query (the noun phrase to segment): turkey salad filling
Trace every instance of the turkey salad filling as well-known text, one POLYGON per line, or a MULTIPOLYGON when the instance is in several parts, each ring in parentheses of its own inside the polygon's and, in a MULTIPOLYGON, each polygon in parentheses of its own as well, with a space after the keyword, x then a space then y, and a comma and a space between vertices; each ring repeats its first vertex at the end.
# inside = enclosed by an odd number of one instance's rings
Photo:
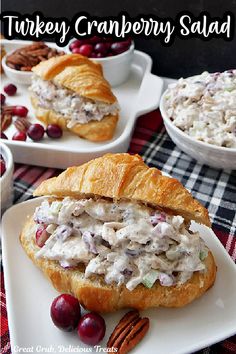
POLYGON ((119 110, 119 106, 117 102, 112 104, 108 104, 104 102, 96 101, 82 97, 74 92, 65 88, 57 86, 51 81, 42 80, 41 78, 35 75, 33 78, 32 83, 30 90, 34 96, 38 99, 40 107, 52 110, 70 119, 67 124, 67 127, 70 128, 79 123, 83 124, 87 123, 92 120, 100 121, 107 115, 111 114, 113 115, 117 114, 119 110))
POLYGON ((194 271, 205 271, 205 265, 203 261, 208 255, 208 249, 198 233, 190 231, 181 216, 171 216, 159 210, 135 202, 123 201, 114 202, 103 198, 95 200, 93 198, 77 200, 68 197, 62 200, 50 202, 46 200, 35 210, 34 219, 37 225, 37 230, 43 230, 47 233, 46 241, 36 255, 50 260, 57 260, 63 268, 75 267, 82 263, 85 267, 85 277, 88 278, 95 274, 103 276, 107 284, 115 283, 119 285, 124 284, 129 290, 133 290, 140 283, 150 288, 158 280, 162 286, 170 286, 184 283, 192 277, 194 271))
POLYGON ((176 83, 170 84, 165 97, 166 101, 165 103, 168 115, 175 126, 179 128, 190 136, 200 141, 219 146, 231 148, 236 148, 236 70, 227 70, 229 71, 213 73, 204 72, 200 75, 193 76, 185 79, 181 78, 176 83))

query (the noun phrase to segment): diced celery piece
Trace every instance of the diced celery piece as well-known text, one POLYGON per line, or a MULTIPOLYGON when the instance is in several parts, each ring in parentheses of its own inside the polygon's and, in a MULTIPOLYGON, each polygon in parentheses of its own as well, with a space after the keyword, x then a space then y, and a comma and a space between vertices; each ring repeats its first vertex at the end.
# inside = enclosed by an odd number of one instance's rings
POLYGON ((202 250, 201 252, 200 250, 199 257, 202 262, 208 255, 208 251, 206 250, 202 250))
POLYGON ((225 91, 231 92, 236 89, 234 88, 236 87, 228 87, 230 88, 225 88, 225 91))
POLYGON ((146 274, 143 278, 142 283, 145 287, 150 288, 152 287, 155 282, 158 278, 159 274, 159 271, 155 270, 152 270, 146 274))

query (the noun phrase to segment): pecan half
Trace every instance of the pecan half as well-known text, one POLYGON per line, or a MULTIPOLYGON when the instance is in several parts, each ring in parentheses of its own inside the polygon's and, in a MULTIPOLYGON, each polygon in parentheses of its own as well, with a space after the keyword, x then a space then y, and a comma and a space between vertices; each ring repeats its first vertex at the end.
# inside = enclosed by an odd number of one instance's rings
POLYGON ((1 113, 1 131, 4 131, 11 125, 12 121, 12 115, 9 113, 1 113))
POLYGON ((149 318, 141 318, 138 311, 130 311, 123 317, 115 328, 108 341, 107 346, 109 348, 116 348, 118 354, 126 354, 131 350, 140 342, 147 332, 149 328, 149 318))
POLYGON ((13 114, 13 109, 14 111, 15 106, 13 106, 5 105, 1 107, 1 112, 4 114, 13 114))
POLYGON ((122 332, 130 323, 139 318, 139 314, 138 311, 130 311, 124 316, 122 318, 119 322, 117 326, 115 328, 108 341, 107 346, 109 347, 113 346, 112 345, 116 340, 122 332))
POLYGON ((119 354, 125 354, 127 353, 135 347, 143 338, 146 334, 149 328, 149 319, 147 318, 140 318, 140 320, 133 326, 132 326, 131 330, 122 343, 118 351, 119 354))
POLYGON ((27 131, 27 130, 31 124, 26 120, 28 119, 17 117, 15 117, 13 121, 13 123, 17 130, 23 132, 27 131))

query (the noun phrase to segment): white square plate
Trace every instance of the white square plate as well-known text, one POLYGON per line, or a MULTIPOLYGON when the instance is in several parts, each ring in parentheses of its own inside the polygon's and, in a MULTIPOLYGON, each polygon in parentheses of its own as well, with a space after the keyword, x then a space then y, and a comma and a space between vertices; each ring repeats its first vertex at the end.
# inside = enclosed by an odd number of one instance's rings
MULTIPOLYGON (((12 352, 19 352, 19 348, 30 348, 35 353, 40 351, 58 353, 63 352, 68 353, 85 351, 86 346, 80 342, 76 333, 65 333, 57 329, 52 323, 49 313, 51 302, 58 294, 44 277, 40 270, 36 268, 26 255, 21 247, 19 240, 19 235, 26 216, 32 214, 36 206, 41 202, 42 197, 16 205, 8 210, 3 217, 2 224, 3 259, 8 315, 12 352)), ((181 309, 170 309, 160 308, 143 311, 141 314, 150 318, 150 329, 144 340, 133 350, 137 354, 151 353, 172 354, 189 353, 217 342, 236 333, 236 308, 235 304, 236 286, 236 267, 223 247, 213 232, 205 227, 194 224, 192 228, 199 231, 214 255, 218 269, 215 285, 205 294, 201 298, 181 309)), ((126 311, 120 311, 104 316, 107 327, 106 335, 101 345, 105 347, 108 337, 119 320, 126 311)))

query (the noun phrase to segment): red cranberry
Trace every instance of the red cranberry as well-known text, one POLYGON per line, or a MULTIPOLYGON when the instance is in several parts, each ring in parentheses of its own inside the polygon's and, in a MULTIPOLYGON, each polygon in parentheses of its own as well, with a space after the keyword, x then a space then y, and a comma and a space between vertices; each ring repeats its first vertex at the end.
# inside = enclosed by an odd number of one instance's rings
POLYGON ((7 95, 12 96, 16 93, 17 89, 17 87, 13 84, 9 84, 5 86, 4 85, 4 90, 7 95))
POLYGON ((21 117, 26 117, 28 113, 28 109, 24 106, 15 106, 13 109, 13 115, 15 115, 21 117))
POLYGON ((130 45, 129 41, 121 41, 123 42, 118 42, 112 43, 111 48, 112 51, 116 54, 120 54, 126 51, 127 51, 130 46, 130 45))
POLYGON ((36 239, 36 243, 39 247, 43 247, 45 243, 49 237, 49 235, 47 231, 46 232, 46 227, 48 226, 42 226, 44 227, 40 227, 36 232, 35 237, 36 239))
POLYGON ((19 131, 17 132, 13 135, 12 140, 25 141, 27 137, 26 133, 22 131, 19 131))
POLYGON ((79 301, 74 297, 68 294, 63 294, 54 299, 54 300, 51 306, 51 310, 50 311, 52 320, 55 326, 56 326, 60 329, 66 331, 71 331, 73 330, 77 327, 81 314, 79 301))
POLYGON ((105 334, 106 327, 104 319, 99 315, 96 313, 93 312, 86 314, 82 317, 81 318, 78 325, 78 334, 80 338, 85 344, 92 345, 97 345, 103 338, 105 334))
POLYGON ((2 159, 0 161, 0 176, 1 176, 5 173, 6 169, 5 161, 2 159))
POLYGON ((110 44, 113 40, 112 37, 104 37, 104 41, 106 42, 110 42, 110 44))
POLYGON ((27 131, 27 134, 32 140, 37 141, 41 140, 43 138, 44 134, 45 131, 43 126, 41 124, 35 123, 37 124, 31 124, 27 131))
POLYGON ((6 98, 4 94, 1 93, 1 105, 4 105, 5 101, 6 98))
POLYGON ((5 139, 8 140, 7 136, 2 132, 1 133, 1 139, 5 139))
POLYGON ((89 41, 90 43, 95 44, 99 42, 101 42, 101 38, 97 36, 94 36, 90 38, 89 41))
POLYGON ((103 58, 105 56, 101 53, 97 53, 96 57, 99 58, 103 58))
POLYGON ((93 52, 92 52, 89 57, 92 58, 97 58, 97 53, 93 52))
POLYGON ((72 48, 72 53, 75 54, 80 54, 80 49, 81 48, 77 47, 73 49, 72 48))
POLYGON ((75 49, 77 47, 75 42, 72 42, 69 46, 70 51, 72 52, 74 48, 75 49))
POLYGON ((105 42, 107 43, 103 43, 106 45, 107 51, 110 49, 111 45, 111 43, 109 42, 105 42))
POLYGON ((52 138, 56 139, 61 137, 63 133, 61 127, 55 124, 51 124, 47 126, 46 132, 49 137, 52 138))
POLYGON ((107 53, 107 49, 108 49, 106 44, 104 43, 97 43, 94 48, 94 50, 96 53, 100 53, 104 55, 107 53))
POLYGON ((69 48, 71 51, 76 48, 79 48, 83 43, 83 41, 81 40, 77 40, 73 41, 70 45, 69 48))
POLYGON ((93 46, 90 44, 86 44, 82 45, 79 49, 79 54, 89 57, 93 50, 93 46))

